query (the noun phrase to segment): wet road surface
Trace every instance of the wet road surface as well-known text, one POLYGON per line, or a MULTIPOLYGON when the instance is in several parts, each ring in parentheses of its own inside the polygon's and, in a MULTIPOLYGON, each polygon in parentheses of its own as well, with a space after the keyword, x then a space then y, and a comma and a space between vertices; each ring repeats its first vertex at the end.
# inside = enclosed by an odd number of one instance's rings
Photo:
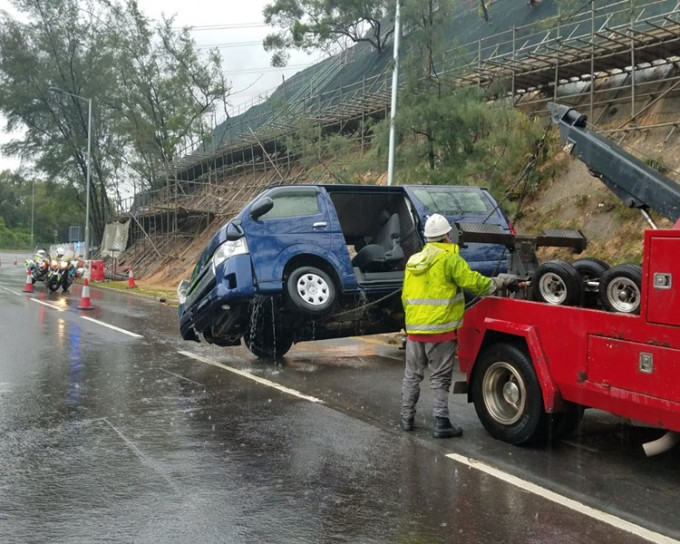
POLYGON ((680 537, 677 491, 680 482, 679 453, 675 450, 653 459, 644 458, 639 445, 651 432, 618 423, 606 414, 588 411, 579 435, 548 450, 512 447, 489 438, 463 396, 452 396, 451 409, 466 432, 462 439, 432 440, 429 391, 424 386, 414 433, 402 433, 397 426, 403 351, 374 338, 299 344, 280 362, 256 360, 245 348, 219 348, 179 340, 175 309, 134 295, 91 287, 93 311, 78 311, 80 285, 67 295, 49 294, 38 284, 33 294, 22 293, 26 272, 10 265, 2 253, 0 271, 0 538, 1 542, 356 542, 377 543, 672 542, 680 537))

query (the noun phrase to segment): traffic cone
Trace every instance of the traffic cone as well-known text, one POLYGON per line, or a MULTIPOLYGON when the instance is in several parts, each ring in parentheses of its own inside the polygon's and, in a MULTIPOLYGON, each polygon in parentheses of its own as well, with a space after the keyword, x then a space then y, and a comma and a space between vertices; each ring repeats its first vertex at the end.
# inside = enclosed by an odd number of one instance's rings
POLYGON ((95 309, 91 302, 90 298, 89 287, 89 273, 85 273, 81 297, 80 303, 77 308, 80 310, 90 310, 95 309))
POLYGON ((17 266, 18 262, 17 264, 17 258, 15 257, 14 261, 14 265, 17 266))
POLYGON ((129 289, 136 288, 136 286, 134 278, 132 266, 129 269, 128 279, 128 283, 127 288, 129 289))
POLYGON ((27 277, 25 286, 23 290, 23 292, 31 293, 34 292, 32 277, 31 272, 30 270, 27 270, 27 277))

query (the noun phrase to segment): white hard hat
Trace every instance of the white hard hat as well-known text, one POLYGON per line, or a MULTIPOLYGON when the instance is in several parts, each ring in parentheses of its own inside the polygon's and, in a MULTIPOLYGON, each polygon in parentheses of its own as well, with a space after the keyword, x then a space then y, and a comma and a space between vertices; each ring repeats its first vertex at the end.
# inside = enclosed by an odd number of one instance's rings
POLYGON ((63 248, 59 247, 56 250, 56 254, 57 256, 61 256, 64 255, 65 252, 63 248))
POLYGON ((452 231, 452 228, 447 219, 443 216, 439 214, 433 214, 426 221, 424 230, 424 234, 427 239, 433 239, 440 238, 452 231))

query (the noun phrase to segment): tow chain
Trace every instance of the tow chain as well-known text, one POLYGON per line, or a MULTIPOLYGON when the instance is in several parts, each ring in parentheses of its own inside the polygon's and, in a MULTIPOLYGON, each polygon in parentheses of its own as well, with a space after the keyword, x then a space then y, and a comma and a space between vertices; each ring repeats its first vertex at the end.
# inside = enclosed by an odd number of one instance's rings
POLYGON ((333 316, 334 318, 340 316, 366 309, 371 306, 375 305, 389 298, 402 291, 402 289, 400 288, 380 298, 375 300, 346 311, 338 313, 334 313, 333 316))

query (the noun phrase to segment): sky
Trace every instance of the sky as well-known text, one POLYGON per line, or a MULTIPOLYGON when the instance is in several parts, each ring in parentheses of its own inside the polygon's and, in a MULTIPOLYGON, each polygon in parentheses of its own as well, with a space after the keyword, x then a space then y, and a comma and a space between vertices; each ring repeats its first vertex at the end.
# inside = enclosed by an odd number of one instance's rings
MULTIPOLYGON (((284 77, 289 78, 297 72, 319 61, 319 56, 311 56, 301 52, 293 52, 286 69, 274 69, 269 65, 270 54, 264 51, 261 44, 265 35, 278 30, 264 23, 262 12, 265 6, 274 0, 137 0, 140 8, 150 19, 160 20, 163 15, 167 17, 174 16, 178 27, 193 26, 192 34, 200 49, 218 46, 223 58, 223 71, 232 88, 229 111, 233 114, 259 102, 281 84, 284 77)), ((7 169, 15 170, 21 166, 19 160, 5 156, 0 150, 0 170, 7 169)), ((12 137, 5 132, 4 121, 0 120, 0 144, 12 137)), ((0 10, 13 11, 9 0, 0 0, 0 10)))

